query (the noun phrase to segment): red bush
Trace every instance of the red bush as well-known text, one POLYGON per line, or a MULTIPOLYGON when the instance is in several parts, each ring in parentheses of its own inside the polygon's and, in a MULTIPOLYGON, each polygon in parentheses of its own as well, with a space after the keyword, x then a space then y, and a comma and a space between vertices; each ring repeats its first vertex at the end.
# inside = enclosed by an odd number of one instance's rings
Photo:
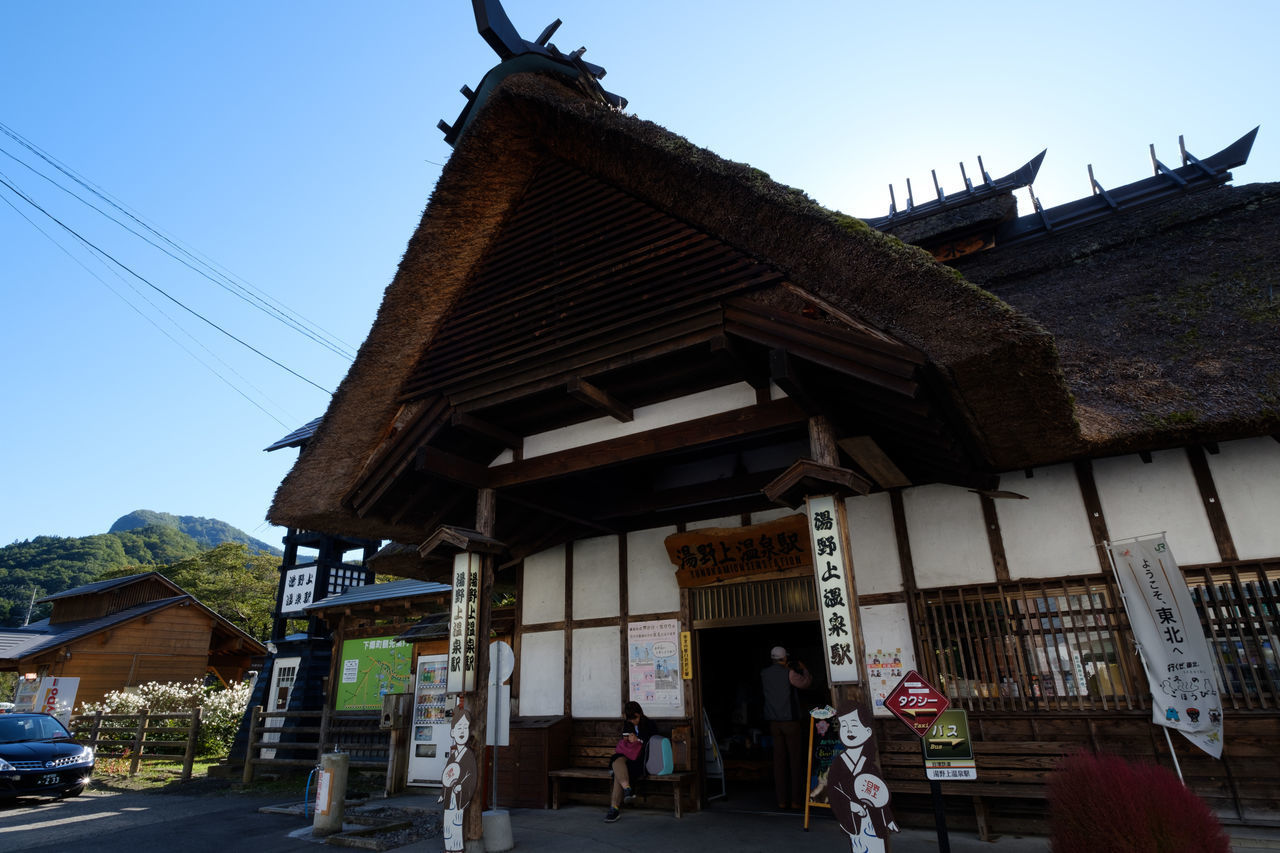
POLYGON ((1230 839, 1206 804, 1182 784, 1173 772, 1154 764, 1132 764, 1116 756, 1079 754, 1066 758, 1050 778, 1048 788, 1053 853, 1230 853, 1230 839))

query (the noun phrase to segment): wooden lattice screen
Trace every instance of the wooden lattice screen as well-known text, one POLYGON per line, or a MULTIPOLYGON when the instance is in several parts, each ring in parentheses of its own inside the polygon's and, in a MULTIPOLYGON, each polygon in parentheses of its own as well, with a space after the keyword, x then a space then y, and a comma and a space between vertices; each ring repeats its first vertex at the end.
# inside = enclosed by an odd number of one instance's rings
MULTIPOLYGON (((918 592, 913 607, 922 652, 920 666, 959 706, 972 710, 1147 710, 1150 690, 1137 657, 1118 589, 1108 574, 1049 580, 1026 580, 918 592)), ((1276 653, 1280 645, 1280 564, 1272 562, 1184 569, 1185 575, 1215 656, 1224 706, 1236 709, 1266 709, 1280 706, 1280 670, 1276 653)))

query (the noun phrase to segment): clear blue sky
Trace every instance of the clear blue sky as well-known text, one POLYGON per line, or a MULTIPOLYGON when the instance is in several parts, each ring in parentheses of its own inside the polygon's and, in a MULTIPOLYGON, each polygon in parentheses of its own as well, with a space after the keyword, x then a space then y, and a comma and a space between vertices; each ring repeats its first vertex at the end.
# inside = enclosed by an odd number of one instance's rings
MULTIPOLYGON (((609 69, 606 86, 630 99, 629 109, 733 160, 748 162, 827 205, 864 218, 886 214, 890 182, 903 200, 908 176, 919 200, 932 197, 931 168, 947 191, 960 188, 959 160, 976 176, 976 155, 999 177, 1048 147, 1036 192, 1050 206, 1088 194, 1086 163, 1106 187, 1149 175, 1148 142, 1173 166, 1180 132, 1194 155, 1208 155, 1262 124, 1250 164, 1236 171, 1236 184, 1280 180, 1280 100, 1275 93, 1280 6, 1264 2, 888 3, 816 2, 507 0, 511 20, 530 39, 557 16, 565 22, 552 41, 609 69)), ((5 4, 0 22, 0 120, 152 224, 354 347, 362 341, 449 151, 434 124, 457 117, 462 83, 474 86, 496 58, 476 33, 468 0, 213 3, 72 1, 5 4)), ((139 508, 220 518, 272 542, 282 534, 262 521, 273 493, 297 452, 261 449, 325 409, 327 395, 222 337, 128 274, 116 278, 48 220, 0 186, 0 194, 241 389, 226 385, 0 201, 0 287, 8 319, 0 347, 4 375, 0 544, 44 534, 75 536, 104 532, 118 515, 139 508), (138 299, 130 283, 180 321, 181 331, 138 299)), ((161 254, 2 154, 0 175, 156 286, 326 389, 335 388, 348 364, 161 254)), ((0 151, 51 171, 5 136, 0 151)))

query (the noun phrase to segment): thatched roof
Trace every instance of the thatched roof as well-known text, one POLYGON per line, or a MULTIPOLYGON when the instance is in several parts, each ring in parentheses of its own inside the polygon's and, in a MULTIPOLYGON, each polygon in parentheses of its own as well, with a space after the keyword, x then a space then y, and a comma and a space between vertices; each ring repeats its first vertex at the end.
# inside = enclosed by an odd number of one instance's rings
POLYGON ((1220 188, 1179 196, 1133 211, 1121 211, 1098 223, 956 261, 959 271, 1053 332, 1089 453, 1104 454, 1280 432, 1280 199, 1280 183, 1220 188))
POLYGON ((956 422, 962 423, 990 467, 1005 470, 1078 453, 1081 444, 1052 338, 1041 326, 925 254, 848 216, 823 209, 797 190, 777 184, 760 171, 725 160, 656 125, 590 102, 548 77, 520 73, 498 85, 477 114, 448 162, 354 365, 336 393, 313 439, 278 491, 269 515, 272 522, 303 528, 414 541, 415 532, 359 516, 344 506, 344 498, 387 439, 414 415, 421 402, 400 403, 398 395, 411 371, 488 251, 536 168, 550 157, 564 161, 782 271, 792 284, 925 354, 956 422))

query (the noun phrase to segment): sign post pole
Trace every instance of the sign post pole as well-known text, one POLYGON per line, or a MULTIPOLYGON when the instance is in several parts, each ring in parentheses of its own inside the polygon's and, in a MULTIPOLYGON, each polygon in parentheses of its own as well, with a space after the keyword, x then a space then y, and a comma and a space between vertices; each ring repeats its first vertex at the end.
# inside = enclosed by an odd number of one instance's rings
MULTIPOLYGON (((884 705, 921 739, 932 728, 935 722, 949 706, 949 699, 915 671, 911 669, 886 697, 884 705)), ((939 849, 940 853, 950 853, 949 836, 946 824, 940 781, 931 777, 929 781, 934 810, 939 849)))

